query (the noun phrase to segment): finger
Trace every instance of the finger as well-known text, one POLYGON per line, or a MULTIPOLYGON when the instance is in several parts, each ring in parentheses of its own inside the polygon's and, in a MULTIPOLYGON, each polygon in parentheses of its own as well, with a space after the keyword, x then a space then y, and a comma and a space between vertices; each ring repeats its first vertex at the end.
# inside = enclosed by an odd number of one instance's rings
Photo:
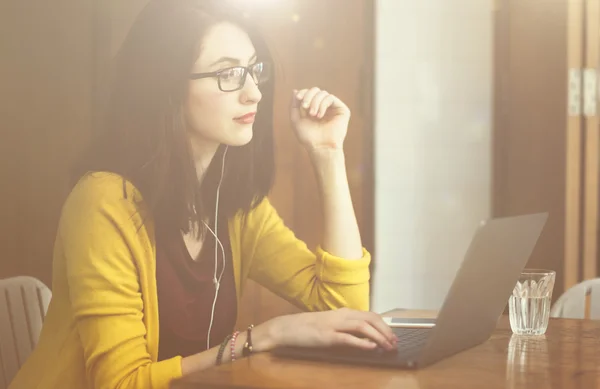
POLYGON ((364 312, 367 322, 379 332, 389 340, 393 343, 397 342, 398 338, 394 333, 390 326, 385 323, 380 315, 373 312, 364 312))
POLYGON ((395 345, 389 340, 380 332, 367 321, 363 320, 353 320, 345 322, 339 330, 346 332, 349 332, 355 335, 361 335, 366 337, 373 341, 382 347, 390 350, 395 348, 395 345))
POLYGON ((382 317, 374 312, 365 312, 366 319, 370 324, 387 338, 393 341, 397 341, 398 338, 390 326, 386 324, 382 317))
POLYGON ((357 311, 352 311, 352 318, 356 320, 362 320, 367 322, 381 334, 392 343, 396 343, 398 339, 392 330, 390 326, 385 323, 380 315, 373 312, 357 311))
POLYGON ((368 339, 362 339, 347 333, 338 332, 333 334, 333 339, 334 345, 345 346, 349 346, 367 350, 373 349, 377 347, 377 344, 373 342, 368 339))
POLYGON ((312 99, 322 90, 318 89, 320 88, 314 87, 310 89, 304 94, 304 95, 302 99, 302 106, 304 109, 308 109, 310 107, 312 99))
POLYGON ((318 93, 312 98, 310 106, 309 113, 312 116, 316 116, 319 112, 322 101, 331 95, 326 91, 321 91, 318 93))
POLYGON ((337 96, 333 95, 332 94, 333 99, 333 103, 332 106, 337 110, 335 111, 344 112, 350 114, 350 110, 348 106, 340 99, 337 96))
POLYGON ((296 91, 296 98, 301 101, 304 97, 304 96, 308 90, 309 89, 303 89, 299 91, 296 91))
POLYGON ((325 115, 329 107, 333 104, 335 97, 332 95, 328 95, 321 101, 318 112, 317 117, 322 119, 325 115))

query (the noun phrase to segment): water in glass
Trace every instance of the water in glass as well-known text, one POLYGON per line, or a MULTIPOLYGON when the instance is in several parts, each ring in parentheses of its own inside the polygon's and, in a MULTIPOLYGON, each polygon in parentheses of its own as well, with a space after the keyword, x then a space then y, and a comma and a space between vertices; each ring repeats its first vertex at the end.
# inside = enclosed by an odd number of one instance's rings
POLYGON ((521 275, 509 299, 509 311, 510 323, 513 333, 520 335, 541 335, 545 333, 547 329, 549 318, 552 293, 555 276, 555 272, 544 270, 526 270, 521 275))

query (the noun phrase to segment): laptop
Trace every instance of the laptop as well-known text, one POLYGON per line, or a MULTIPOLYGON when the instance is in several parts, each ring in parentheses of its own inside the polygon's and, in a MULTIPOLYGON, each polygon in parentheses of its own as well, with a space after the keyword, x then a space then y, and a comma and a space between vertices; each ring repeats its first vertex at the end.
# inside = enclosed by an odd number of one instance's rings
POLYGON ((502 315, 512 291, 536 244, 548 217, 548 212, 511 217, 499 218, 484 221, 478 226, 460 267, 457 272, 436 319, 434 325, 411 325, 404 327, 391 327, 399 338, 397 351, 389 351, 381 349, 371 350, 363 350, 347 347, 310 348, 296 347, 286 347, 275 349, 272 354, 282 357, 413 369, 427 366, 453 355, 478 345, 489 339, 496 327, 498 319, 502 315))

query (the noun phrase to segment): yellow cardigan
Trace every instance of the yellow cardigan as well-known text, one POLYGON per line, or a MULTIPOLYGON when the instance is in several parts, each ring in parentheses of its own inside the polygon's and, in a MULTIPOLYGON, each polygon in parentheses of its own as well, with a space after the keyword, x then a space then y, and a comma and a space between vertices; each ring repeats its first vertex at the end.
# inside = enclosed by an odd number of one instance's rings
MULTIPOLYGON (((148 220, 143 224, 139 209, 140 193, 131 184, 113 173, 95 173, 84 176, 70 194, 63 208, 53 255, 53 296, 37 346, 8 389, 134 389, 167 389, 171 381, 181 376, 181 356, 158 362, 159 328, 155 268, 155 245, 152 222, 148 220)), ((323 310, 342 307, 369 310, 369 268, 370 256, 365 249, 361 260, 345 260, 331 255, 318 248, 314 254, 285 225, 266 198, 243 222, 239 214, 228 223, 236 288, 238 301, 248 277, 298 306, 310 310, 323 310)))

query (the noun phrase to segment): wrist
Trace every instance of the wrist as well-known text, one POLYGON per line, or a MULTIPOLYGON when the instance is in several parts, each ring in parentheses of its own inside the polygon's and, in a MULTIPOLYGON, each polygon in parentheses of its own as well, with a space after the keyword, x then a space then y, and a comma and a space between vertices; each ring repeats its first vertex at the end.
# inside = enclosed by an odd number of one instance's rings
POLYGON ((311 160, 314 164, 326 164, 344 162, 345 157, 343 147, 319 147, 317 148, 307 148, 308 154, 311 160))
POLYGON ((310 152, 310 157, 314 171, 321 193, 329 192, 333 189, 343 187, 344 184, 347 184, 347 176, 345 160, 345 156, 342 149, 318 149, 310 152))
POLYGON ((281 345, 280 335, 279 337, 280 332, 278 328, 277 319, 279 318, 275 318, 268 321, 253 328, 252 335, 253 353, 260 352, 269 351, 281 345))

